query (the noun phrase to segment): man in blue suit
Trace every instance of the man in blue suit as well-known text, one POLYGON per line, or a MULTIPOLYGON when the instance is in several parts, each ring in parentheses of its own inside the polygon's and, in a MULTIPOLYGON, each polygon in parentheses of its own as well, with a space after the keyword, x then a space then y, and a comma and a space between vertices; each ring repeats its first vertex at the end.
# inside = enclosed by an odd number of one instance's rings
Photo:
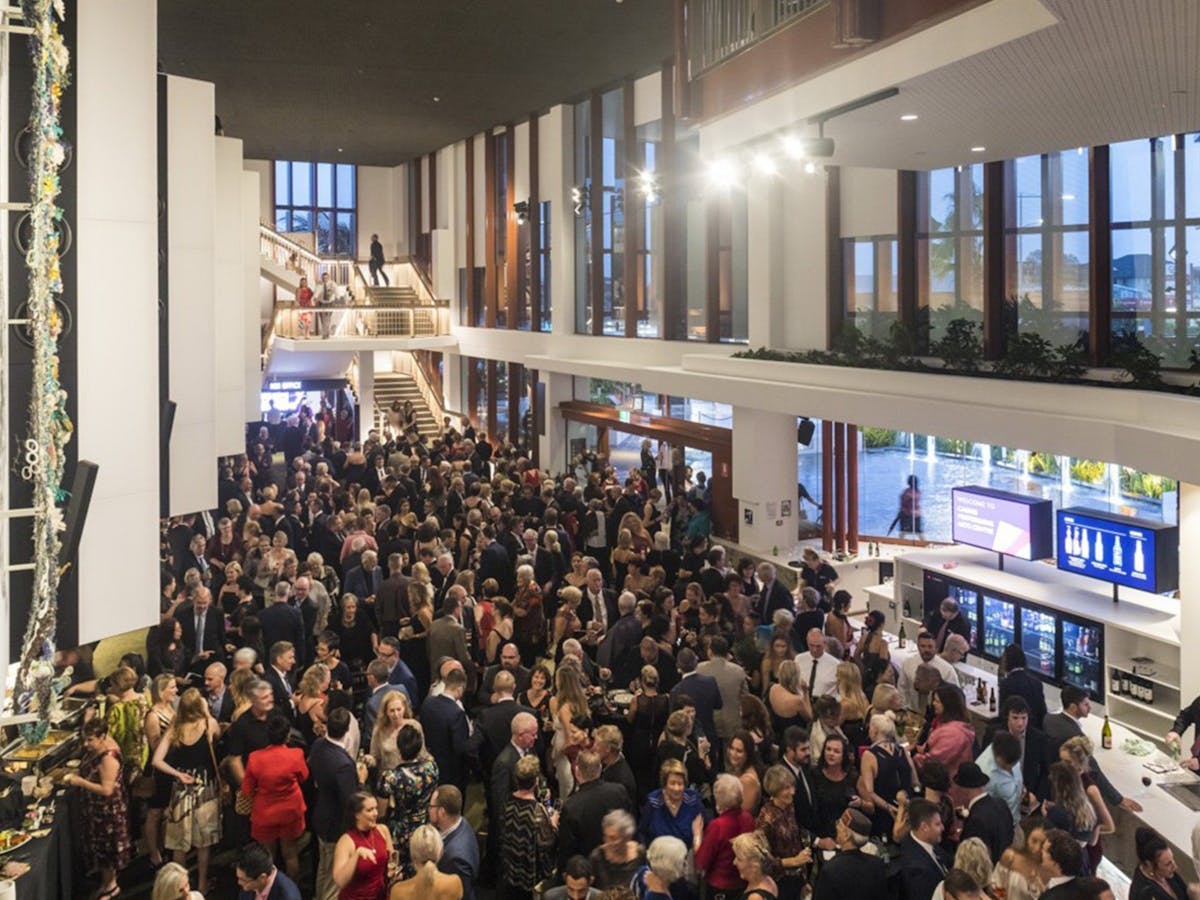
POLYGON ((461 704, 466 687, 466 676, 459 667, 451 670, 443 676, 444 693, 428 696, 421 705, 419 717, 428 751, 438 764, 441 784, 456 786, 460 792, 465 791, 469 772, 477 752, 477 742, 472 739, 469 722, 461 704))
POLYGON ((470 825, 462 816, 463 797, 461 791, 452 785, 442 784, 430 798, 429 823, 438 829, 443 839, 443 853, 437 868, 444 873, 458 875, 463 884, 463 900, 475 900, 474 886, 480 872, 480 851, 477 837, 470 825))
POLYGON ((276 868, 270 851, 260 843, 253 842, 241 849, 236 868, 236 875, 239 886, 238 900, 254 900, 258 897, 264 897, 268 900, 302 900, 298 887, 288 876, 276 868))
POLYGON ((316 797, 311 826, 318 843, 318 866, 316 878, 317 900, 327 900, 336 896, 338 891, 332 877, 333 850, 343 831, 343 821, 350 798, 359 788, 365 769, 359 770, 344 744, 351 718, 349 710, 340 708, 329 712, 326 734, 315 741, 308 755, 308 765, 316 797))
POLYGON ((400 650, 401 643, 397 637, 385 637, 380 640, 377 651, 377 657, 388 665, 389 669, 387 681, 389 685, 402 687, 408 695, 411 704, 415 710, 420 700, 416 678, 410 667, 401 659, 400 650))
POLYGON ((671 705, 673 709, 682 706, 680 696, 686 695, 695 705, 697 722, 701 731, 720 752, 714 717, 715 711, 723 708, 723 701, 719 686, 715 678, 696 671, 698 660, 694 651, 685 647, 678 652, 676 662, 682 679, 670 690, 671 705))

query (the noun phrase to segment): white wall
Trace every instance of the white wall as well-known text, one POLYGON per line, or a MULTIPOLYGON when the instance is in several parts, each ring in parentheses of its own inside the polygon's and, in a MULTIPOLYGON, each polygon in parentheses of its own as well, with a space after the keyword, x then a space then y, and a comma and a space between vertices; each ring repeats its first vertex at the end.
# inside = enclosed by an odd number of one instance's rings
MULTIPOLYGON (((783 332, 780 339, 770 342, 772 346, 794 349, 825 349, 827 327, 826 266, 827 241, 825 228, 827 177, 823 172, 813 175, 782 180, 783 223, 782 230, 783 276, 783 332)), ((755 295, 751 294, 751 304, 755 303, 755 295)))
POLYGON ((244 294, 245 278, 244 253, 251 249, 257 255, 256 243, 247 248, 244 238, 242 200, 243 187, 242 140, 219 136, 213 138, 215 145, 214 278, 214 341, 216 385, 216 450, 219 455, 231 455, 243 452, 246 399, 245 329, 247 300, 256 302, 257 296, 244 294))
POLYGON ((842 168, 840 188, 841 196, 841 238, 896 234, 898 226, 897 202, 898 174, 893 170, 858 168, 842 168))
POLYGON ((177 406, 170 446, 170 515, 212 508, 216 505, 216 442, 214 277, 215 155, 213 133, 215 98, 212 83, 167 76, 167 161, 168 167, 169 397, 177 406))
POLYGON ((732 492, 739 504, 739 544, 765 551, 770 547, 788 548, 795 545, 798 525, 796 416, 762 411, 743 406, 734 406, 732 452, 732 492), (748 511, 752 521, 745 521, 748 511))
POLYGON ((242 171, 241 176, 241 221, 239 228, 242 244, 241 302, 243 321, 243 342, 242 363, 244 371, 243 422, 258 421, 261 417, 259 401, 261 378, 259 283, 263 280, 260 273, 258 200, 261 180, 258 172, 242 171))
MULTIPOLYGON (((78 360, 76 440, 79 458, 98 463, 99 471, 79 551, 79 640, 83 642, 150 625, 157 619, 158 572, 159 450, 157 267, 157 158, 156 3, 152 0, 94 0, 76 5, 78 44, 73 77, 78 106, 75 145, 78 187, 76 212, 78 296, 64 298, 74 307, 78 360), (118 428, 113 421, 114 403, 122 409, 118 428), (119 281, 112 280, 115 260, 121 260, 119 281)), ((211 139, 212 108, 205 123, 211 139)), ((211 467, 206 472, 215 488, 211 467)))
POLYGON ((409 167, 406 163, 393 168, 394 190, 394 212, 393 223, 397 255, 402 258, 410 256, 412 248, 411 237, 409 233, 408 202, 409 188, 409 167))
POLYGON ((369 259, 370 237, 372 233, 378 233, 383 247, 385 258, 391 259, 397 255, 396 228, 396 206, 394 202, 396 173, 394 168, 357 166, 358 188, 358 222, 357 255, 359 259, 369 259))
POLYGON ((249 172, 256 172, 259 178, 258 185, 258 201, 256 219, 270 223, 274 223, 274 206, 272 194, 273 186, 273 166, 270 160, 246 159, 243 162, 243 168, 249 172))
POLYGON ((656 72, 638 79, 634 83, 634 124, 638 126, 659 120, 662 112, 662 81, 661 72, 656 72))

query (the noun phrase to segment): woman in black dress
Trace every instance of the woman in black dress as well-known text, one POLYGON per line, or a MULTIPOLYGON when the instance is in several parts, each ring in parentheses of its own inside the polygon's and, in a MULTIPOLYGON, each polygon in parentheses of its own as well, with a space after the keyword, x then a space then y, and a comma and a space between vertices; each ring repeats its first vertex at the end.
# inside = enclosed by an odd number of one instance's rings
POLYGON ((844 738, 838 733, 827 735, 822 751, 820 763, 813 776, 813 790, 816 812, 814 819, 817 824, 816 836, 820 838, 835 838, 835 825, 848 807, 858 808, 861 804, 856 793, 857 774, 853 770, 849 756, 850 750, 844 738))
POLYGON ((352 671, 360 671, 374 658, 377 636, 372 630, 366 617, 358 615, 358 597, 351 592, 342 596, 342 614, 338 620, 330 624, 330 628, 339 638, 343 658, 352 671))
POLYGON ((657 670, 650 666, 644 666, 641 671, 639 685, 626 716, 632 727, 625 746, 626 755, 634 772, 639 796, 635 804, 640 807, 649 793, 657 787, 657 774, 658 770, 656 748, 658 739, 666 724, 670 709, 670 697, 658 692, 659 678, 657 670))

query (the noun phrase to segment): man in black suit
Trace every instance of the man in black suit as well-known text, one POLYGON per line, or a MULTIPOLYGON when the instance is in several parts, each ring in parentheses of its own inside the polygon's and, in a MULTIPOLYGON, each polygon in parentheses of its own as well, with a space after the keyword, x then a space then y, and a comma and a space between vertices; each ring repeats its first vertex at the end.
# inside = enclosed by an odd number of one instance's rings
POLYGON ((365 768, 358 768, 343 743, 350 726, 350 713, 348 709, 340 708, 330 711, 326 725, 326 734, 314 742, 308 757, 308 766, 316 798, 311 823, 312 830, 318 841, 319 859, 316 880, 316 895, 323 900, 338 893, 332 878, 332 865, 335 845, 343 832, 343 822, 349 799, 358 790, 366 775, 365 768))
POLYGON ((770 563, 764 562, 758 566, 758 575, 762 585, 759 599, 760 621, 764 623, 771 623, 775 610, 784 609, 790 612, 794 612, 794 604, 791 592, 778 580, 775 566, 770 563))
POLYGON ((273 595, 268 597, 268 605, 259 615, 262 630, 263 644, 268 650, 277 642, 288 642, 296 648, 299 664, 303 667, 304 661, 301 655, 307 642, 302 611, 289 603, 291 588, 287 582, 280 581, 275 587, 273 595))
POLYGON ((989 778, 975 762, 961 763, 953 782, 962 790, 967 802, 968 814, 962 830, 962 840, 977 836, 987 845, 991 859, 996 860, 1012 844, 1014 832, 1013 816, 1006 804, 986 792, 989 778))
POLYGON ((1026 656, 1022 648, 1015 644, 1010 644, 1003 652, 1000 666, 1005 675, 999 679, 998 690, 999 701, 1002 708, 1009 697, 1020 696, 1028 706, 1030 720, 1037 729, 1042 729, 1047 712, 1043 682, 1027 670, 1026 656))
POLYGON ((623 752, 624 736, 619 728, 611 723, 597 727, 594 733, 594 747, 601 760, 601 780, 621 786, 629 797, 629 803, 625 808, 632 813, 636 813, 639 803, 639 797, 635 775, 623 752))
POLYGON ((861 848, 868 843, 872 828, 871 819, 859 810, 849 809, 836 822, 837 855, 822 865, 815 884, 813 900, 876 900, 887 896, 887 865, 878 856, 865 854, 861 848))
MULTIPOLYGON (((1057 762, 1059 749, 1066 740, 1083 733, 1079 722, 1089 716, 1091 705, 1087 691, 1073 685, 1065 685, 1060 692, 1062 712, 1047 715, 1044 721, 1044 730, 1048 740, 1047 759, 1057 762)), ((1089 757, 1089 770, 1105 802, 1114 806, 1118 805, 1132 812, 1141 812, 1142 806, 1131 798, 1123 797, 1099 768, 1096 758, 1089 757)))
POLYGON ((500 653, 500 663, 487 667, 484 673, 477 697, 477 702, 484 705, 494 702, 493 698, 495 679, 500 672, 507 671, 512 675, 515 681, 515 688, 514 695, 524 692, 529 687, 531 671, 520 664, 520 653, 516 644, 509 642, 502 646, 500 653))
POLYGON ((480 552, 480 559, 478 569, 478 583, 481 587, 483 582, 490 578, 495 580, 501 588, 501 595, 510 598, 513 594, 504 592, 511 589, 515 577, 512 562, 506 549, 496 538, 494 526, 490 524, 482 528, 482 538, 483 546, 480 552))
POLYGON ((1077 880, 1083 866, 1083 854, 1079 843, 1068 833, 1059 829, 1052 829, 1046 832, 1042 855, 1042 874, 1047 875, 1046 888, 1040 896, 1038 900, 1076 900, 1080 895, 1077 888, 1077 880))
POLYGON ((590 642, 599 641, 615 625, 619 617, 616 592, 603 587, 603 574, 599 568, 590 568, 587 573, 582 597, 578 612, 581 624, 586 628, 592 621, 597 623, 589 633, 590 642))
POLYGON ((476 721, 478 730, 481 734, 480 759, 485 780, 496 757, 511 742, 511 722, 521 711, 536 715, 535 711, 518 703, 515 699, 515 689, 516 681, 511 672, 501 671, 496 676, 494 683, 494 697, 492 703, 479 711, 476 721))
MULTIPOLYGON (((533 755, 540 731, 540 724, 536 714, 514 703, 506 704, 517 710, 509 721, 507 741, 495 753, 490 769, 484 773, 487 786, 488 815, 489 827, 484 864, 489 880, 498 874, 497 863, 499 856, 503 809, 516 787, 515 768, 521 759, 533 755)), ((488 735, 489 743, 494 736, 488 735)))
POLYGON ((801 647, 806 645, 808 632, 812 629, 823 631, 824 627, 825 613, 819 608, 820 596, 816 588, 804 587, 800 592, 799 602, 795 618, 792 627, 792 637, 794 646, 801 647))
POLYGON ((265 668, 264 677, 272 689, 275 709, 284 714, 290 719, 294 720, 295 714, 291 699, 295 691, 292 672, 296 664, 296 653, 294 645, 287 641, 280 641, 271 645, 269 651, 269 665, 265 668))
POLYGON ((451 586, 455 584, 458 574, 453 561, 453 554, 446 552, 438 555, 433 571, 430 573, 434 591, 433 607, 435 615, 443 611, 445 598, 451 586))
POLYGON ((940 654, 944 650, 946 638, 951 634, 959 634, 970 643, 970 625, 961 612, 958 603, 952 597, 942 600, 937 612, 930 615, 924 624, 926 631, 935 636, 935 651, 940 654))
POLYGON ((376 602, 376 612, 379 620, 381 636, 387 637, 398 635, 400 620, 410 616, 407 596, 410 579, 402 574, 404 559, 402 553, 391 553, 388 557, 389 576, 381 582, 376 602))
POLYGON ((793 804, 797 822, 802 829, 812 831, 816 829, 816 800, 810 773, 811 757, 810 736, 807 730, 799 726, 790 726, 785 731, 782 739, 783 753, 782 762, 797 780, 793 804))
POLYGON ((477 753, 477 743, 472 740, 469 722, 461 704, 467 685, 466 675, 459 667, 446 673, 443 679, 443 694, 427 697, 422 704, 419 717, 423 730, 427 749, 438 763, 441 784, 455 786, 461 791, 465 791, 469 771, 477 753))
POLYGON ((682 679, 669 691, 672 709, 679 707, 679 697, 686 694, 695 705, 698 723, 701 731, 710 741, 716 749, 715 759, 722 759, 722 749, 717 735, 714 717, 715 711, 721 709, 723 705, 722 696, 716 679, 711 676, 701 674, 696 671, 698 660, 694 651, 686 647, 677 652, 676 663, 682 679))
POLYGON ((901 843, 900 856, 894 861, 892 878, 899 887, 899 900, 930 900, 938 884, 942 882, 950 865, 940 848, 944 830, 939 808, 931 802, 920 798, 909 801, 908 814, 911 830, 901 843))
POLYGON ((576 763, 576 791, 563 802, 559 823, 559 870, 563 869, 569 857, 576 854, 587 856, 603 842, 602 820, 607 813, 616 809, 628 809, 628 797, 625 789, 619 785, 604 781, 600 778, 602 767, 600 757, 593 749, 579 752, 576 763))
POLYGON ((225 662, 225 638, 224 617, 221 611, 213 608, 211 591, 201 586, 196 592, 194 600, 181 605, 176 609, 175 617, 181 625, 183 643, 192 650, 190 670, 200 675, 210 662, 225 662))

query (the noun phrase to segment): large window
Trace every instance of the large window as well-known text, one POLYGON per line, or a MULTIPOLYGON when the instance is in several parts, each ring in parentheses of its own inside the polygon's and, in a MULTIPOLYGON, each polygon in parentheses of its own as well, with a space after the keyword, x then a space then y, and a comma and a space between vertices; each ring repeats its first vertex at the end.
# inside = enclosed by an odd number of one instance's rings
POLYGON ((1089 158, 1081 149, 1019 158, 1011 162, 1012 177, 1007 179, 1009 217, 1006 226, 1009 265, 1007 292, 1018 332, 1038 334, 1055 345, 1070 344, 1086 338, 1089 321, 1089 215, 1088 194, 1089 158))
POLYGON ((637 337, 659 337, 661 332, 664 254, 661 246, 664 214, 660 194, 658 156, 661 138, 661 120, 637 126, 637 139, 642 166, 640 180, 633 193, 640 210, 642 233, 637 255, 637 284, 638 296, 637 337))
POLYGON ((624 120, 624 88, 617 88, 602 94, 602 172, 603 192, 601 196, 603 293, 602 326, 604 335, 623 335, 626 303, 624 278, 627 236, 625 209, 626 204, 624 120))
POLYGON ((591 187, 591 100, 584 100, 575 106, 575 186, 574 190, 575 240, 575 331, 584 334, 591 334, 591 271, 593 266, 591 231, 593 226, 589 198, 591 187))
POLYGON ((1133 334, 1162 355, 1167 366, 1187 366, 1189 352, 1200 332, 1200 147, 1198 134, 1148 139, 1113 144, 1110 148, 1111 219, 1112 223, 1112 328, 1115 335, 1133 334))
POLYGON ((936 170, 924 174, 922 180, 922 211, 918 223, 919 259, 919 305, 928 315, 929 341, 935 341, 944 336, 947 324, 954 318, 982 322, 983 297, 983 165, 975 164, 936 170))
POLYGON ((316 232, 316 251, 323 255, 355 255, 357 246, 357 207, 356 166, 349 164, 317 163, 293 161, 276 161, 274 170, 275 226, 281 232, 316 232))
POLYGON ((888 336, 891 326, 898 318, 898 249, 895 235, 845 239, 843 244, 847 266, 846 293, 846 323, 867 335, 881 339, 888 336))

